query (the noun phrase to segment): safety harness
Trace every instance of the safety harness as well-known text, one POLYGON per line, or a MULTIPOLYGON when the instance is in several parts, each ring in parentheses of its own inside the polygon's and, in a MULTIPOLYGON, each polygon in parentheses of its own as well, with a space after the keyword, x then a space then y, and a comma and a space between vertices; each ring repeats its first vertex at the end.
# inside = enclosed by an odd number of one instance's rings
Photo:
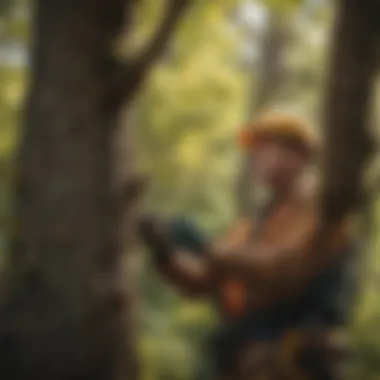
MULTIPOLYGON (((246 291, 244 282, 238 278, 233 279, 229 279, 223 284, 220 290, 218 304, 222 315, 229 319, 235 319, 241 317, 246 313, 248 305, 246 291)), ((252 238, 258 237, 266 220, 276 208, 278 204, 278 201, 274 201, 270 199, 256 211, 256 226, 253 232, 252 238)))

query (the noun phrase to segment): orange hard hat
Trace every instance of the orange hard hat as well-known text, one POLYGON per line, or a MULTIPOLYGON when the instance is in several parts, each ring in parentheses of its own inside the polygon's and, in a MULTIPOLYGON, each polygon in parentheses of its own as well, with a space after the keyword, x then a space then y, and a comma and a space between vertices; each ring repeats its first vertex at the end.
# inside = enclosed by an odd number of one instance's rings
POLYGON ((307 124, 296 117, 282 114, 269 114, 271 115, 264 116, 255 121, 248 124, 238 133, 239 145, 244 149, 250 149, 254 148, 264 140, 280 138, 288 139, 298 144, 309 153, 315 152, 316 148, 316 140, 307 124))

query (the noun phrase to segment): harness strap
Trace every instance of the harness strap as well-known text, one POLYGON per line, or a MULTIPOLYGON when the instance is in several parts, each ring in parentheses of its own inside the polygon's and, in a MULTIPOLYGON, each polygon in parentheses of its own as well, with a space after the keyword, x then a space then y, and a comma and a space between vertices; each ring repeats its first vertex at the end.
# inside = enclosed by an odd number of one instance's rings
MULTIPOLYGON (((244 282, 237 278, 232 278, 225 282, 222 287, 221 292, 223 313, 230 318, 237 318, 241 316, 246 312, 247 308, 247 295, 246 288, 244 282)), ((264 223, 268 216, 274 209, 278 202, 268 201, 270 202, 266 203, 258 213, 256 220, 256 224, 254 233, 254 237, 258 237, 264 225, 264 223)))

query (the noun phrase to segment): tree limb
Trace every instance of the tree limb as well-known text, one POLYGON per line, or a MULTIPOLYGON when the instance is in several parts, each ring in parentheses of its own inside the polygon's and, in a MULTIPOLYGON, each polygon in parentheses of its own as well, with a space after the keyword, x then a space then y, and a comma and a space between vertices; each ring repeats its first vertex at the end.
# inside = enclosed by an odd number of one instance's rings
POLYGON ((153 63, 165 46, 182 15, 190 2, 189 0, 168 0, 165 14, 162 23, 156 32, 154 36, 142 54, 132 61, 122 67, 118 85, 120 90, 120 97, 126 102, 134 95, 143 81, 143 79, 153 63))

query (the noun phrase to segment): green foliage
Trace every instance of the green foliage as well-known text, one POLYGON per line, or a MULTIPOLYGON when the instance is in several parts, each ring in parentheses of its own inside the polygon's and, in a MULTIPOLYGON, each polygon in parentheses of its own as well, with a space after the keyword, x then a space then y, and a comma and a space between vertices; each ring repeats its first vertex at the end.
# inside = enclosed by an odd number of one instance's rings
POLYGON ((10 49, 16 45, 16 50, 25 46, 27 39, 27 33, 28 21, 23 13, 18 11, 28 3, 24 0, 15 0, 11 2, 2 2, 0 8, 0 84, 1 82, 0 91, 0 263, 8 242, 7 228, 9 224, 12 199, 11 187, 13 172, 13 157, 18 138, 19 126, 21 122, 21 116, 20 107, 26 84, 26 73, 24 69, 14 64, 8 59, 12 50, 10 49))
POLYGON ((267 6, 270 10, 273 10, 277 12, 293 12, 297 10, 304 1, 305 0, 262 0, 262 3, 267 6))
POLYGON ((214 6, 193 9, 194 15, 184 22, 173 43, 174 49, 172 60, 157 67, 153 73, 150 81, 141 98, 138 114, 140 164, 154 175, 151 202, 171 211, 192 210, 193 214, 207 218, 212 216, 215 221, 215 212, 219 214, 226 200, 224 193, 232 186, 231 176, 236 158, 236 153, 233 142, 236 129, 242 119, 244 103, 244 77, 238 70, 233 58, 237 54, 238 36, 229 31, 227 22, 223 14, 214 6), (171 195, 173 193, 178 195, 175 200, 171 195))

